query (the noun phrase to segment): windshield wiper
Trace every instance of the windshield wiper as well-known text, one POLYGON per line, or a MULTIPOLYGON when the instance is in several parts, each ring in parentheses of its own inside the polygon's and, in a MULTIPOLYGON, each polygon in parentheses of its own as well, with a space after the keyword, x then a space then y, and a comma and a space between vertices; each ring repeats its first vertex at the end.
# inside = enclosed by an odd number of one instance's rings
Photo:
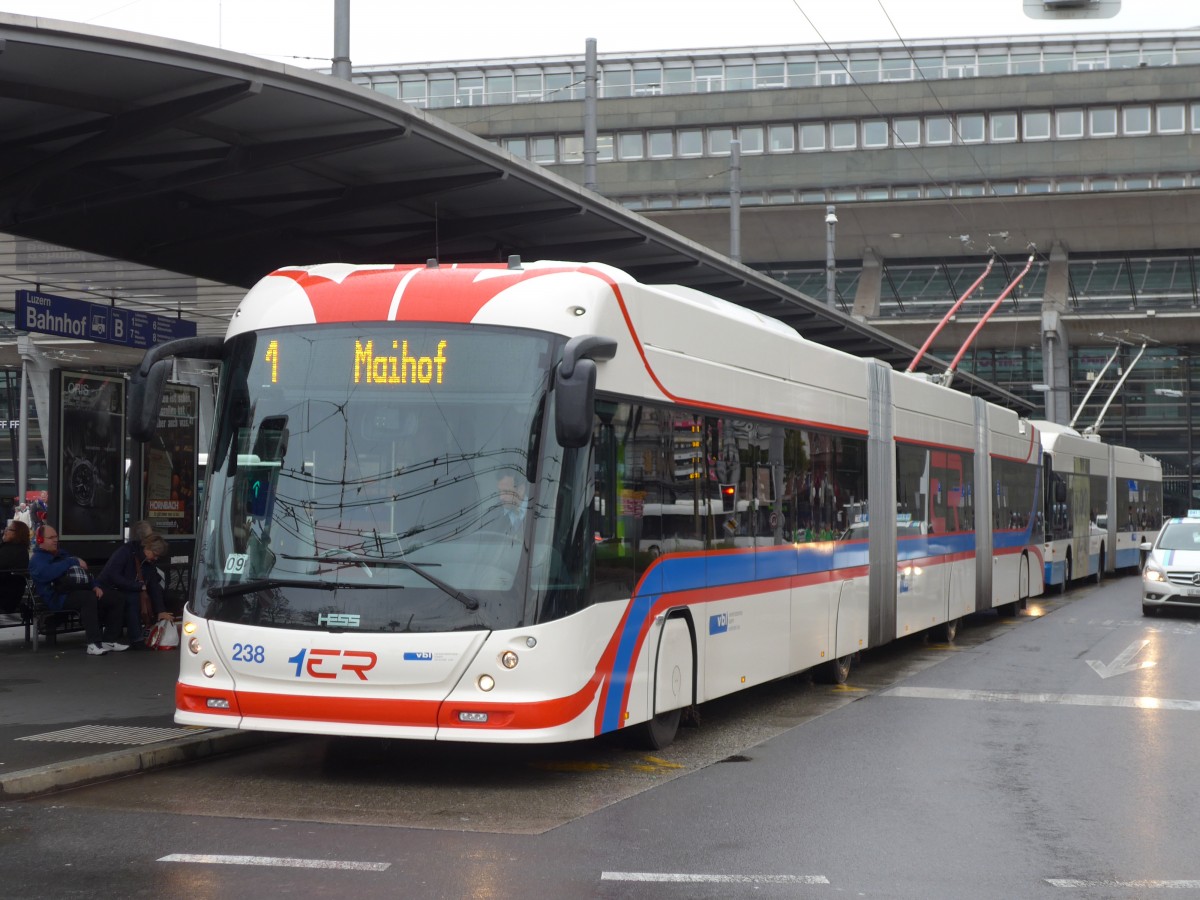
POLYGON ((289 587, 312 588, 332 591, 349 585, 292 579, 257 579, 249 581, 232 583, 217 587, 209 587, 206 592, 209 599, 217 599, 281 587, 289 587))
POLYGON ((480 604, 478 600, 425 571, 421 566, 438 564, 416 564, 400 558, 366 556, 348 551, 339 551, 335 556, 312 556, 281 554, 282 559, 323 562, 344 562, 389 568, 400 568, 413 572, 435 586, 470 610, 477 610, 480 604))

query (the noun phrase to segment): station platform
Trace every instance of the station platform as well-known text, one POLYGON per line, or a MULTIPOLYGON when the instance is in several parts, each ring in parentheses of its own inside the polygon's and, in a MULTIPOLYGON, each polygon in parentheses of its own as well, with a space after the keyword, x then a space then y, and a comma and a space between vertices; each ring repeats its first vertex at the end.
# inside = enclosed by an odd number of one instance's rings
POLYGON ((175 725, 173 721, 175 684, 180 650, 110 653, 99 657, 88 656, 83 633, 60 635, 54 645, 42 644, 37 652, 25 646, 23 628, 0 628, 0 800, 31 797, 170 765, 274 739, 278 735, 175 725))

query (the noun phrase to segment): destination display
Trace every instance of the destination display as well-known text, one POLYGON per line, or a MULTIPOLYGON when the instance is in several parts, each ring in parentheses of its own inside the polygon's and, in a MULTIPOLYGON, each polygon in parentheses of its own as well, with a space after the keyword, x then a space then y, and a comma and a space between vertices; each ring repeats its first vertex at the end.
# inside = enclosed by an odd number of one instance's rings
POLYGON ((27 290, 17 290, 16 295, 16 312, 15 327, 19 330, 137 348, 146 348, 178 338, 197 336, 196 323, 182 319, 126 309, 27 290))
MULTIPOLYGON (((377 353, 374 340, 364 340, 355 339, 354 344, 353 383, 402 385, 403 384, 441 385, 448 361, 447 350, 449 342, 445 340, 437 340, 435 353, 421 356, 417 351, 410 352, 410 340, 394 340, 390 341, 392 353, 377 353)), ((270 382, 275 385, 279 382, 281 359, 279 340, 272 340, 268 343, 263 359, 270 367, 270 382)))
POLYGON ((287 390, 336 390, 351 389, 385 395, 457 394, 482 390, 493 392, 516 390, 523 394, 544 379, 560 352, 549 335, 475 327, 469 331, 448 323, 399 323, 369 326, 336 324, 274 330, 246 346, 252 357, 244 363, 232 361, 231 372, 246 364, 250 384, 287 390))
POLYGON ((369 340, 364 343, 356 339, 355 349, 354 382, 358 383, 415 384, 442 384, 444 368, 447 362, 446 351, 449 342, 443 340, 437 341, 436 352, 432 355, 420 355, 416 352, 410 354, 408 340, 391 341, 392 354, 375 352, 374 342, 369 340))

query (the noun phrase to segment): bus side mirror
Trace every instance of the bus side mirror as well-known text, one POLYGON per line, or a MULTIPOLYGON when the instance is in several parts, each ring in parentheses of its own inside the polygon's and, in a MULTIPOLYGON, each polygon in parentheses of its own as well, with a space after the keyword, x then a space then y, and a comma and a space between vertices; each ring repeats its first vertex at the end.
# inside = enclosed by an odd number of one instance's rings
POLYGON ((172 367, 167 360, 160 360, 149 367, 148 373, 141 377, 136 377, 138 370, 131 377, 129 390, 128 413, 128 430, 131 438, 141 443, 148 442, 156 430, 165 383, 172 367))
POLYGON ((141 363, 131 372, 127 415, 129 436, 136 441, 144 443, 154 435, 157 425, 165 383, 171 371, 170 360, 177 357, 219 360, 223 358, 224 339, 220 337, 196 337, 179 339, 156 345, 147 350, 141 363))
POLYGON ((618 346, 615 340, 595 335, 581 335, 570 339, 564 349, 563 358, 555 371, 555 429, 557 442, 564 448, 579 448, 587 445, 592 436, 595 389, 597 374, 596 360, 608 360, 614 357, 618 346))
POLYGON ((556 417, 555 428, 557 441, 563 448, 579 448, 587 445, 592 435, 592 414, 597 370, 595 362, 585 358, 577 363, 571 376, 564 377, 560 368, 556 375, 556 417))

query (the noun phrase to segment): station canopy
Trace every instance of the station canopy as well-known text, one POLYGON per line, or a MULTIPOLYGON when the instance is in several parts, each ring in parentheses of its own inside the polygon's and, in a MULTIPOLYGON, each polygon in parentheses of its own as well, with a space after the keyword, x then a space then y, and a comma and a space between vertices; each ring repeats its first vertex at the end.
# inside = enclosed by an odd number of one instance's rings
MULTIPOLYGON (((647 283, 680 284, 710 293, 784 321, 810 340, 905 368, 916 349, 801 293, 418 109, 331 76, 207 47, 84 25, 0 13, 0 231, 12 236, 0 252, 12 262, 44 291, 77 289, 130 308, 194 319, 201 334, 221 334, 243 290, 275 267, 334 261, 365 263, 455 262, 554 259, 608 263, 647 283)), ((960 375, 958 386, 1019 411, 1028 403, 980 379, 960 375)))

